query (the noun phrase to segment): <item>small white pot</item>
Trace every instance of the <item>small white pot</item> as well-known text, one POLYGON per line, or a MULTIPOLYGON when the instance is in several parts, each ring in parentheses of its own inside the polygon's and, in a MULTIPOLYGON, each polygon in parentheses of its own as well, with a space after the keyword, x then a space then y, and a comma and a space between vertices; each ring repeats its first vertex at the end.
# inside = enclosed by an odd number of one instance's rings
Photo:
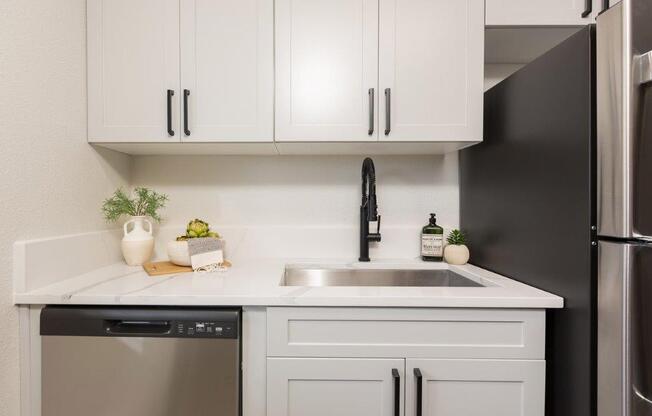
POLYGON ((123 228, 124 234, 121 245, 123 256, 127 264, 131 266, 138 266, 148 261, 152 256, 154 248, 154 240, 152 234, 152 224, 145 216, 134 216, 124 224, 123 228), (132 225, 131 229, 128 228, 131 223, 132 225), (145 226, 147 224, 147 230, 145 226))
POLYGON ((167 251, 169 260, 173 263, 180 266, 190 266, 191 262, 188 245, 187 241, 169 241, 167 247, 167 251))
POLYGON ((444 258, 447 263, 454 265, 463 265, 467 263, 469 259, 470 255, 468 247, 465 245, 447 245, 444 250, 444 258))

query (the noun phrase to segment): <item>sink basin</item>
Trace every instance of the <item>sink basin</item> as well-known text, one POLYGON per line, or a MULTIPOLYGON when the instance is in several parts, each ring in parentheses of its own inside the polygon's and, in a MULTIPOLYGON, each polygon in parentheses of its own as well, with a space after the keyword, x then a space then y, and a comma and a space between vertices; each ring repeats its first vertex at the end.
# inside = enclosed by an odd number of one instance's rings
POLYGON ((326 268, 314 266, 286 266, 281 286, 327 287, 338 286, 374 286, 397 287, 484 287, 483 285, 473 280, 447 269, 363 269, 341 268, 326 268))

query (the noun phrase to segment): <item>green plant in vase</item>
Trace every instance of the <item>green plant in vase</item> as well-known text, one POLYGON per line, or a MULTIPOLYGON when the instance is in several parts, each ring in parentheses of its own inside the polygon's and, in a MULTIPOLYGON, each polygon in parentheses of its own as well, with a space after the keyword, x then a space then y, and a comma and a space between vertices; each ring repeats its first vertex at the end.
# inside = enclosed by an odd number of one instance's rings
POLYGON ((102 206, 102 210, 104 217, 107 222, 114 222, 124 215, 135 217, 141 217, 145 216, 150 217, 159 223, 161 220, 159 210, 165 207, 168 200, 168 196, 144 187, 135 187, 133 197, 128 194, 121 188, 117 189, 111 197, 104 200, 102 206))
POLYGON ((470 255, 468 247, 466 246, 467 240, 467 235, 458 229, 452 229, 446 240, 448 243, 444 250, 444 258, 447 263, 455 265, 463 265, 467 263, 470 255))
POLYGON ((141 265, 150 259, 154 251, 153 227, 147 216, 160 223, 161 218, 159 212, 167 204, 168 196, 143 187, 136 187, 132 196, 128 194, 121 188, 117 189, 111 197, 104 200, 101 209, 106 222, 115 222, 123 216, 130 216, 129 220, 124 223, 123 228, 124 235, 121 243, 123 255, 127 264, 134 266, 141 265))

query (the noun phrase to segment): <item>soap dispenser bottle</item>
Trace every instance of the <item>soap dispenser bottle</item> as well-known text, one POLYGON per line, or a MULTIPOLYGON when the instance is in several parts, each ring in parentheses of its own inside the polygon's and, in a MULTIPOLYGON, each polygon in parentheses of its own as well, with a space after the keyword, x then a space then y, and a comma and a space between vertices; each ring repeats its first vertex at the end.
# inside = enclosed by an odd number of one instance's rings
POLYGON ((443 250, 444 246, 443 242, 444 232, 443 228, 436 224, 436 214, 432 213, 430 215, 429 223, 423 227, 421 235, 421 258, 425 261, 443 261, 443 250))

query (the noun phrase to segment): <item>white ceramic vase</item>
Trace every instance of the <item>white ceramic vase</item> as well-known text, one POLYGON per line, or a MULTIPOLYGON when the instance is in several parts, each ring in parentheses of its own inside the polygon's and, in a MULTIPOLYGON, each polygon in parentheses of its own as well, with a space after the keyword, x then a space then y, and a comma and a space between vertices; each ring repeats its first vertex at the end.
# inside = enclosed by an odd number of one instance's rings
POLYGON ((444 258, 447 263, 454 265, 463 265, 467 263, 469 259, 470 255, 468 247, 465 245, 447 245, 444 250, 444 258))
POLYGON ((152 234, 152 224, 145 216, 134 216, 123 225, 124 234, 121 245, 124 258, 127 264, 131 266, 138 266, 148 261, 152 256, 154 248, 154 240, 152 234), (129 225, 133 226, 129 230, 129 225), (145 227, 147 224, 147 230, 145 227))

